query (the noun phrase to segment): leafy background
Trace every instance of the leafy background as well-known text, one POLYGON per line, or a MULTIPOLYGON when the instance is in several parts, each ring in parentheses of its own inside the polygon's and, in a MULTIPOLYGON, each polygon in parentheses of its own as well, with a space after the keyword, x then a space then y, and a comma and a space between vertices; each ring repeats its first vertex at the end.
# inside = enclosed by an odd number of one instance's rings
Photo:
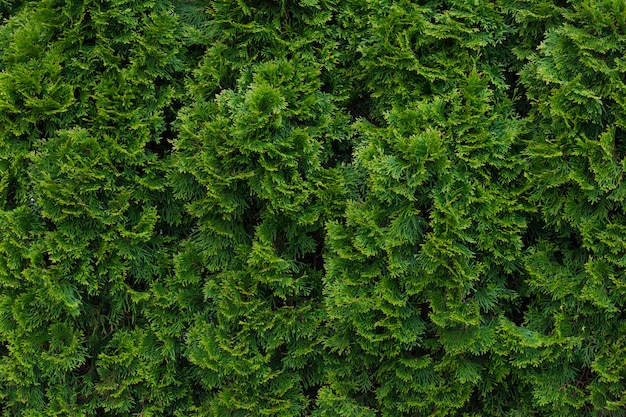
POLYGON ((626 184, 626 5, 625 1, 471 0, 327 0, 159 0, 0 0, 0 349, 0 410, 4 416, 623 416, 626 409, 626 184))

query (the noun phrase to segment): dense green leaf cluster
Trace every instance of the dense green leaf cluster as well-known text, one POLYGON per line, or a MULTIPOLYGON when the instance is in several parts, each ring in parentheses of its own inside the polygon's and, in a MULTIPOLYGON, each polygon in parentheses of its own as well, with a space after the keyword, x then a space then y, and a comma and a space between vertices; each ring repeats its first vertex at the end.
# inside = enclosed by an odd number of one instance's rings
POLYGON ((4 416, 467 416, 625 416, 626 408, 626 3, 622 0, 398 0, 0 0, 0 347, 0 413, 4 416))

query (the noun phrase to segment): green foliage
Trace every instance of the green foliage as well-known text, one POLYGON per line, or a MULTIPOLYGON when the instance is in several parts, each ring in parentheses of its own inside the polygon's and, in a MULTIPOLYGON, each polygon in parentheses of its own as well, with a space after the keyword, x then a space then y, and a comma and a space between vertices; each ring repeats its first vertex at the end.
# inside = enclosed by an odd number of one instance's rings
POLYGON ((182 197, 191 186, 198 195, 187 205, 190 215, 197 219, 197 229, 187 242, 178 262, 178 279, 195 286, 202 292, 208 311, 190 327, 188 349, 189 359, 203 370, 198 376, 206 388, 215 391, 204 407, 217 415, 233 410, 262 415, 297 415, 309 407, 304 391, 319 384, 323 379, 321 286, 322 260, 319 254, 325 218, 338 214, 329 201, 341 199, 342 171, 333 163, 330 151, 334 143, 345 139, 348 123, 337 112, 329 95, 320 91, 319 70, 286 60, 273 60, 256 65, 241 74, 236 90, 224 90, 211 102, 202 96, 193 97, 197 102, 182 113, 179 126, 181 134, 175 145, 180 176, 174 185, 182 197))
POLYGON ((626 416, 626 239, 626 111, 626 5, 625 1, 347 0, 196 0, 174 1, 133 0, 0 1, 0 413, 4 416, 489 416, 626 416))
POLYGON ((582 410, 591 415, 621 415, 625 397, 619 389, 624 383, 624 371, 606 371, 602 364, 608 356, 618 362, 626 359, 620 351, 623 341, 623 330, 620 323, 625 300, 621 278, 624 262, 622 232, 624 221, 623 198, 624 142, 623 70, 620 63, 625 49, 624 2, 583 2, 561 12, 562 24, 549 31, 535 52, 529 56, 521 75, 533 107, 529 117, 533 127, 529 132, 527 148, 529 168, 526 174, 533 187, 527 198, 539 209, 534 224, 542 230, 528 250, 527 267, 530 274, 529 282, 540 303, 528 312, 544 318, 544 330, 563 342, 550 353, 552 365, 541 360, 536 363, 543 370, 525 378, 531 381, 539 401, 555 415, 562 415, 565 409, 572 415, 582 410))
POLYGON ((2 206, 0 239, 2 288, 2 340, 5 350, 0 363, 1 394, 5 411, 21 415, 79 415, 172 410, 189 392, 167 382, 178 370, 164 365, 165 358, 153 349, 139 349, 144 340, 155 339, 146 310, 154 311, 149 282, 166 280, 171 271, 170 248, 182 226, 181 206, 176 203, 164 176, 171 166, 159 143, 167 128, 165 114, 176 96, 178 64, 176 19, 169 9, 148 4, 105 6, 89 2, 44 2, 29 4, 3 28, 1 88, 2 206), (166 384, 167 388, 151 395, 150 385, 166 384), (145 366, 145 375, 133 369, 145 366))

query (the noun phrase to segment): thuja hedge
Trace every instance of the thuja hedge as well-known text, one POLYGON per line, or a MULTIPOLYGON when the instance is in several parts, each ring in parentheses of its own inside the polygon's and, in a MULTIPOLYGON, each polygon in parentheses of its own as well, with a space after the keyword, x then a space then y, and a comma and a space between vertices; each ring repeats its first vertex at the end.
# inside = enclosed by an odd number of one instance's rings
POLYGON ((50 0, 28 1, 0 0, 0 353, 0 409, 3 416, 624 416, 626 407, 626 3, 622 0, 398 0, 50 0))

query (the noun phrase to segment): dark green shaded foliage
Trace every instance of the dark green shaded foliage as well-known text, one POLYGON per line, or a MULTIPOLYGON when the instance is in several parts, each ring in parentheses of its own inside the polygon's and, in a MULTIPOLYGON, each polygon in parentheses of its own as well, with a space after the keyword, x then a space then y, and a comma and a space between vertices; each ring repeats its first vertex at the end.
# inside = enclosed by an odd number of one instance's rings
POLYGON ((4 20, 9 18, 17 12, 21 6, 23 2, 14 0, 0 0, 0 18, 4 20))
POLYGON ((23 2, 0 0, 0 313, 0 412, 5 416, 491 416, 621 416, 626 414, 626 327, 624 179, 626 151, 626 6, 623 1, 349 0, 256 1, 50 0, 23 2))

